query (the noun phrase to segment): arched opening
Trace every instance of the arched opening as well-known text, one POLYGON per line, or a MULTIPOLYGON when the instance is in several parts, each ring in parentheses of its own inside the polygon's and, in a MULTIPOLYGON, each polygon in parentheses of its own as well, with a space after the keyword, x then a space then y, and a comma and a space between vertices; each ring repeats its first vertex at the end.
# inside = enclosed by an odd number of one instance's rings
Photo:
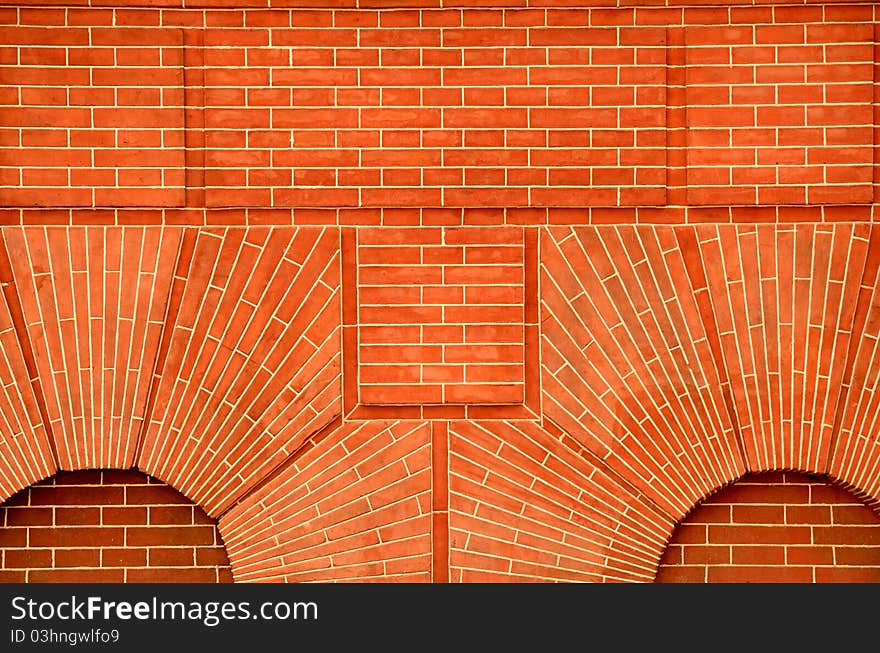
POLYGON ((662 557, 655 582, 880 582, 880 515, 857 496, 828 477, 794 472, 769 472, 747 475, 704 500, 677 525, 662 557))
POLYGON ((17 493, 0 506, 0 581, 41 583, 62 582, 130 582, 233 582, 228 557, 215 521, 198 506, 169 485, 136 470, 87 470, 59 473, 17 493))

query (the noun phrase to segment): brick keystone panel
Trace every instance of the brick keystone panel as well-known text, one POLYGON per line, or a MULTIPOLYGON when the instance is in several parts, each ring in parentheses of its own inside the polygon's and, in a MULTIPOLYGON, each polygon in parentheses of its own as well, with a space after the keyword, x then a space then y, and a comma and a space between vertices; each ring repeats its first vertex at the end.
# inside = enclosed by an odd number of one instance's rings
POLYGON ((359 349, 361 401, 368 404, 522 403, 524 379, 523 333, 523 229, 508 228, 487 230, 459 229, 386 229, 361 232, 358 246, 359 349))
POLYGON ((215 522, 199 507, 168 485, 135 470, 96 470, 59 473, 16 494, 0 506, 0 581, 7 582, 51 583, 140 582, 231 582, 232 577, 226 552, 215 522))
POLYGON ((656 578, 657 582, 880 582, 880 515, 854 494, 824 477, 788 472, 749 475, 705 500, 677 526, 663 556, 656 578))

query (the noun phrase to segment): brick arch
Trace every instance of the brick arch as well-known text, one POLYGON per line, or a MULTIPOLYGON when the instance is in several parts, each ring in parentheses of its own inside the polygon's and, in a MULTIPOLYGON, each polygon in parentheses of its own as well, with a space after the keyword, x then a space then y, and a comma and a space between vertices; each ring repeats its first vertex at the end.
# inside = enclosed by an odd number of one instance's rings
POLYGON ((202 508, 171 486, 136 469, 105 469, 97 470, 61 471, 16 493, 0 505, 0 582, 232 582, 232 573, 224 542, 216 522, 202 508))
POLYGON ((654 582, 880 582, 880 516, 877 499, 829 475, 795 471, 772 471, 746 474, 735 482, 721 488, 700 502, 675 525, 659 562, 654 582))

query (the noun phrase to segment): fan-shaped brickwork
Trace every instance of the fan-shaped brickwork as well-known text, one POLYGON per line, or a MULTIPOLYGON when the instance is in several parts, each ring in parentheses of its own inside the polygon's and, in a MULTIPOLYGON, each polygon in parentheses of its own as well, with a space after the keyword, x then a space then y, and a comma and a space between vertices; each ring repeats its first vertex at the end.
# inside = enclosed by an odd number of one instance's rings
POLYGON ((21 491, 0 506, 0 579, 4 582, 197 582, 202 583, 231 582, 232 578, 224 545, 215 522, 198 506, 169 486, 136 470, 88 470, 60 473, 21 491))
POLYGON ((839 408, 830 472, 841 478, 845 478, 875 497, 880 496, 880 421, 877 416, 880 409, 877 379, 880 372, 880 351, 877 346, 880 333, 880 293, 877 282, 880 265, 880 228, 872 226, 856 311, 853 320, 853 331, 845 373, 841 404, 839 408))
POLYGON ((748 475, 704 500, 674 529, 655 578, 659 582, 880 582, 880 515, 854 494, 825 477, 793 472, 774 472, 748 475))
POLYGON ((651 577, 662 546, 663 536, 673 523, 633 487, 618 478, 579 443, 551 426, 548 432, 528 422, 451 423, 449 449, 450 566, 454 582, 518 582, 575 581, 586 582, 645 581, 651 577))
POLYGON ((733 422, 725 404, 711 344, 687 276, 684 260, 672 228, 626 227, 553 228, 546 230, 542 245, 542 353, 545 414, 605 462, 672 513, 682 511, 706 493, 740 475, 744 470, 733 422))
POLYGON ((707 291, 712 307, 712 317, 721 342, 721 364, 730 383, 735 416, 750 469, 802 468, 826 470, 857 299, 865 265, 869 231, 868 225, 828 225, 703 226, 695 229, 702 269, 690 266, 695 291, 707 291))
POLYGON ((27 347, 33 351, 49 423, 54 437, 60 466, 67 469, 131 466, 143 420, 182 232, 173 228, 35 227, 4 230, 3 236, 27 330, 27 347))
POLYGON ((212 514, 217 514, 341 412, 338 231, 323 229, 259 229, 201 230, 186 245, 177 264, 180 275, 186 279, 167 326, 167 347, 157 368, 154 402, 138 460, 139 466, 192 495, 212 514))
MULTIPOLYGON (((569 1, 419 2, 380 0, 264 2, 263 8, 207 1, 204 7, 28 7, 0 0, 0 499, 63 470, 136 467, 185 493, 221 523, 237 580, 503 580, 650 581, 669 533, 701 501, 751 472, 796 468, 827 475, 880 499, 880 303, 875 140, 877 4, 716 2, 623 0, 572 8, 569 1)), ((817 579, 833 567, 813 565, 817 579)))
POLYGON ((4 295, 0 298, 0 496, 5 497, 53 473, 56 465, 54 448, 46 428, 47 419, 35 392, 36 364, 27 339, 22 340, 20 334, 24 323, 9 261, 4 249, 0 247, 0 286, 4 295))
POLYGON ((268 483, 221 517, 220 524, 228 545, 236 580, 281 582, 370 580, 377 581, 426 581, 431 579, 431 427, 423 422, 381 422, 377 421, 330 430, 314 440, 268 483))

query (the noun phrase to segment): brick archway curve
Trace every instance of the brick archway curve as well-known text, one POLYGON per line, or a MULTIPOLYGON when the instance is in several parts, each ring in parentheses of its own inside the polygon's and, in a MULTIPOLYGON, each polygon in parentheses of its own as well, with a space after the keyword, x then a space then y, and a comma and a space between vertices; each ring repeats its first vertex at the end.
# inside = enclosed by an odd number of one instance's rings
MULTIPOLYGON (((880 496, 866 492, 855 483, 847 479, 841 479, 826 471, 799 469, 766 469, 762 470, 749 470, 740 476, 718 487, 700 499, 686 512, 678 516, 668 533, 664 547, 659 551, 655 572, 655 582, 680 582, 678 581, 657 580, 664 567, 677 563, 670 561, 670 547, 680 539, 679 528, 684 525, 689 525, 689 520, 700 512, 700 509, 717 497, 725 497, 727 492, 742 483, 749 483, 761 488, 761 492, 768 495, 781 487, 788 487, 799 478, 808 480, 817 486, 823 486, 839 490, 841 495, 848 494, 854 504, 858 503, 867 512, 872 512, 880 518, 878 507, 880 503, 880 496)), ((788 522, 776 523, 770 520, 767 526, 782 526, 788 522)), ((742 582, 732 577, 722 582, 742 582)), ((792 576, 789 582, 802 582, 792 576)), ((717 544, 708 537, 706 544, 717 544)), ((736 519, 732 518, 730 524, 736 526, 736 519)), ((778 504, 788 506, 787 502, 778 504)), ((768 496, 768 504, 772 497, 768 496)), ((844 578, 844 582, 852 579, 844 578)))
POLYGON ((130 468, 89 468, 74 470, 59 470, 0 500, 0 582, 172 582, 233 582, 234 575, 218 520, 185 494, 162 480, 134 467, 130 468))

